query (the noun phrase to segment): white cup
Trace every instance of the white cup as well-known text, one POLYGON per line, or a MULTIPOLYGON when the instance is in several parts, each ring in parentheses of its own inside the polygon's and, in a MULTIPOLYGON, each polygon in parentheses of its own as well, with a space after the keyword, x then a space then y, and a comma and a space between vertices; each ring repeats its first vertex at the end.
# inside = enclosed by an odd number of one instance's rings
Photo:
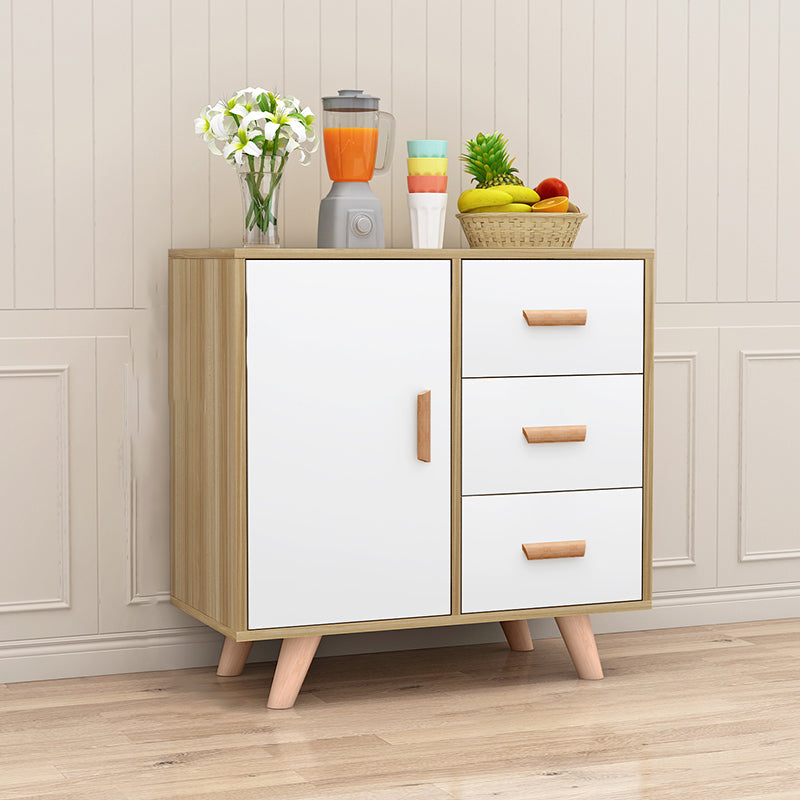
POLYGON ((437 193, 421 192, 408 194, 408 199, 412 238, 412 247, 416 249, 423 248, 443 248, 443 243, 447 197, 447 193, 437 193))

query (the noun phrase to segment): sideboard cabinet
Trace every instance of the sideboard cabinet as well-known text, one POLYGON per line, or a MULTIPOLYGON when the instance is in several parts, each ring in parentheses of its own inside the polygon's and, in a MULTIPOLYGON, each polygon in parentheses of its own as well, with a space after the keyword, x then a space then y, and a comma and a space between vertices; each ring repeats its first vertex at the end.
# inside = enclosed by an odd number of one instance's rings
POLYGON ((652 251, 576 250, 247 250, 178 250, 170 252, 170 350, 172 603, 226 636, 217 674, 239 675, 254 640, 284 639, 267 704, 273 709, 293 706, 322 634, 500 621, 512 649, 532 650, 527 618, 554 616, 581 678, 603 677, 589 619, 591 613, 649 607, 651 597, 652 251))

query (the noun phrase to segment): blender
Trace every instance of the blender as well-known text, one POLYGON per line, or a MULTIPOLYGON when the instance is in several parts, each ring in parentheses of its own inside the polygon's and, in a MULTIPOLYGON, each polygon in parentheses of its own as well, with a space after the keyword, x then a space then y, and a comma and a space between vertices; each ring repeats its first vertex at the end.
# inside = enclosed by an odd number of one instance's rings
POLYGON ((366 94, 361 90, 339 90, 337 96, 323 97, 323 139, 328 172, 333 184, 327 196, 321 201, 318 225, 318 248, 383 248, 385 244, 382 208, 380 201, 371 191, 368 181, 375 175, 385 174, 390 169, 394 140, 394 116, 378 109, 380 98, 366 94), (375 165, 379 147, 379 129, 382 125, 386 129, 381 151, 383 155, 381 166, 375 165))

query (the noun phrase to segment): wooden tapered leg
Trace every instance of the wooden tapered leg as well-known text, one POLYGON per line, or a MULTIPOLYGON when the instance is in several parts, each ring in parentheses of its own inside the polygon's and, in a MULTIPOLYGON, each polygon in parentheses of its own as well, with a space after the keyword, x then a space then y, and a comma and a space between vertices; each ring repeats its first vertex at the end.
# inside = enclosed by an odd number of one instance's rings
POLYGON ((267 707, 271 709, 285 709, 293 706, 322 637, 312 636, 283 639, 281 648, 267 703, 267 707))
POLYGON ((527 620, 507 620, 500 623, 505 636, 512 651, 532 651, 534 648, 529 626, 527 620))
POLYGON ((579 677, 583 679, 598 680, 604 678, 594 635, 588 615, 578 615, 554 618, 557 624, 579 677))
POLYGON ((243 670, 248 656, 253 646, 253 642, 237 642, 226 636, 218 664, 217 675, 227 677, 237 676, 241 674, 243 670))

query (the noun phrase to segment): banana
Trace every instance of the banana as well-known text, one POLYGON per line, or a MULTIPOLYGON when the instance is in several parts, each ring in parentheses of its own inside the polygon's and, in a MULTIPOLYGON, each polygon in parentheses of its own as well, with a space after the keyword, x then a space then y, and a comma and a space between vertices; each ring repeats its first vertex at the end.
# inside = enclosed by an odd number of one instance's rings
POLYGON ((509 203, 502 205, 481 207, 472 209, 470 213, 522 213, 531 212, 531 206, 524 203, 509 203))
POLYGON ((525 203, 531 205, 540 201, 540 196, 534 190, 525 186, 513 185, 502 185, 501 190, 510 194, 514 203, 525 203))
POLYGON ((458 200, 458 210, 462 213, 468 212, 480 207, 505 205, 512 202, 511 194, 504 190, 494 189, 469 189, 462 193, 458 200))

